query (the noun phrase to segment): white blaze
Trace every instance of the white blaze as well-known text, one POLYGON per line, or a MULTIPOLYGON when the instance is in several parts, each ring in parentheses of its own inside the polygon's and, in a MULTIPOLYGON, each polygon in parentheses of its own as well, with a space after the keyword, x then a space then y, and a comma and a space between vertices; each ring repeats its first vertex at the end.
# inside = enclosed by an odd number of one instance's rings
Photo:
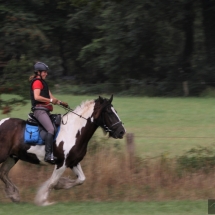
POLYGON ((119 121, 121 121, 118 115, 113 107, 111 107, 112 111, 114 112, 117 117, 119 121))
MULTIPOLYGON (((117 117, 119 121, 121 121, 118 115, 113 107, 111 107, 112 111, 114 112, 117 117)), ((123 125, 122 125, 125 131, 126 131, 126 130, 123 125)))

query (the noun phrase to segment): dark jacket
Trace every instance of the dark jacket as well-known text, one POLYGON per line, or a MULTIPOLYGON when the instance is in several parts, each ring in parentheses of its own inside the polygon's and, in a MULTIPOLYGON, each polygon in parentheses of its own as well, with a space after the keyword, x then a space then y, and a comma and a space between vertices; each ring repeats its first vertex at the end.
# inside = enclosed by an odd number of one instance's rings
POLYGON ((48 85, 43 79, 35 78, 31 81, 30 88, 30 92, 32 107, 33 108, 38 104, 46 104, 42 102, 36 101, 34 97, 34 93, 32 89, 32 84, 33 86, 34 81, 38 80, 41 81, 41 82, 43 86, 43 88, 40 93, 40 96, 42 96, 46 98, 50 98, 48 85))

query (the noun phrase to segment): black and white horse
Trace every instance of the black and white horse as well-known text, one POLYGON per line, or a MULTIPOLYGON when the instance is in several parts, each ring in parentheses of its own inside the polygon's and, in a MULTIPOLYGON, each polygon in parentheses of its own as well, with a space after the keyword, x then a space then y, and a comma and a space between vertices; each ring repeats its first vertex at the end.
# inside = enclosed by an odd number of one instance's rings
MULTIPOLYGON (((87 151, 87 146, 89 141, 96 130, 99 126, 113 138, 122 138, 125 133, 125 129, 119 117, 112 104, 113 95, 111 98, 107 99, 100 97, 98 99, 84 102, 73 111, 75 112, 69 112, 61 118, 62 120, 59 133, 53 147, 54 155, 57 158, 54 170, 51 176, 39 189, 35 198, 35 203, 38 205, 49 205, 48 198, 51 189, 68 189, 74 186, 82 184, 86 179, 81 167, 80 162, 84 157, 87 151), (77 176, 76 181, 61 177, 66 168, 71 168, 77 176)), ((24 132, 26 124, 26 121, 16 118, 5 118, 0 121, 0 163, 2 163, 0 170, 0 178, 5 184, 5 190, 8 197, 15 202, 19 202, 20 198, 18 189, 8 177, 9 172, 19 159, 28 162, 36 164, 50 165, 44 161, 45 150, 44 145, 29 145, 24 142, 24 132)))

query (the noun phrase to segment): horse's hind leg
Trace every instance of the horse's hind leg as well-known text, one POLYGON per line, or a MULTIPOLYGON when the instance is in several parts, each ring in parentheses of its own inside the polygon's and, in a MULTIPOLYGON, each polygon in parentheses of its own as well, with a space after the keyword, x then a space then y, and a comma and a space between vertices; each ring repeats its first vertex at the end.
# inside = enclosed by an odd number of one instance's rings
POLYGON ((8 177, 8 174, 11 168, 15 165, 18 160, 16 160, 10 157, 8 157, 2 164, 0 168, 0 178, 5 184, 5 190, 7 197, 8 197, 14 202, 19 202, 20 200, 19 192, 16 186, 12 183, 8 177))

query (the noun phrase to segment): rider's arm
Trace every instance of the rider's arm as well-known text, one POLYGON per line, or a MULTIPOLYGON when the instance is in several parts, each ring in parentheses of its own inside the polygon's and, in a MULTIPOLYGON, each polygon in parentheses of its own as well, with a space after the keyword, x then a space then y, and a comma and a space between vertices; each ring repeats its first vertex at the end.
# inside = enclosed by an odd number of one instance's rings
POLYGON ((48 98, 44 98, 46 97, 40 96, 40 94, 41 90, 39 89, 34 89, 34 99, 40 102, 45 102, 49 103, 50 101, 50 99, 48 98))
POLYGON ((60 101, 55 98, 49 90, 49 94, 50 98, 47 98, 40 95, 42 88, 43 90, 43 86, 41 82, 42 81, 37 80, 33 83, 32 88, 32 89, 34 93, 34 99, 40 102, 51 103, 56 104, 60 104, 60 101))
POLYGON ((49 95, 52 100, 57 100, 57 104, 60 104, 60 100, 56 99, 52 94, 50 90, 49 92, 49 95))

